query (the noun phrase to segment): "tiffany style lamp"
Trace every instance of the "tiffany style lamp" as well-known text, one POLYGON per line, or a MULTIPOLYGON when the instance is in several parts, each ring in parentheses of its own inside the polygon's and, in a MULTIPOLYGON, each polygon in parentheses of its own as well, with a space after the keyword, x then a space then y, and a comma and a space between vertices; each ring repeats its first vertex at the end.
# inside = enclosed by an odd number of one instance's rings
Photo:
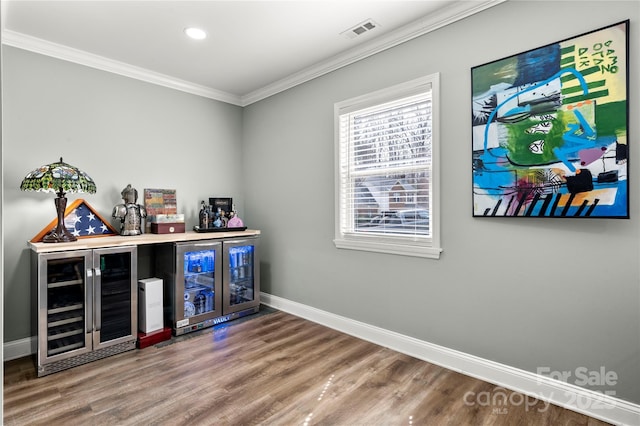
POLYGON ((55 201, 57 213, 57 226, 44 236, 42 241, 46 243, 65 242, 76 241, 77 238, 66 229, 64 222, 64 215, 67 203, 66 193, 96 193, 96 187, 94 182, 91 177, 84 172, 64 162, 62 156, 58 162, 42 166, 28 174, 23 180, 19 188, 24 191, 36 191, 57 193, 55 201))

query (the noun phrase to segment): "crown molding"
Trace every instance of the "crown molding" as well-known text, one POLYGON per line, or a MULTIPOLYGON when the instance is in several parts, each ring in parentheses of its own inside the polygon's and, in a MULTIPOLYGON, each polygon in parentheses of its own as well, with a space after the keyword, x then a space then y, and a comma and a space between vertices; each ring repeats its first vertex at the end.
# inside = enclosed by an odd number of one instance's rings
POLYGON ((509 0, 460 0, 452 3, 446 7, 385 35, 379 37, 327 60, 321 62, 247 94, 240 96, 190 82, 70 47, 27 35, 7 29, 2 24, 2 44, 30 51, 63 60, 166 87, 238 106, 244 107, 351 64, 482 11, 509 0))
POLYGON ((22 49, 112 73, 185 92, 212 99, 240 106, 240 100, 238 96, 159 73, 143 68, 90 53, 10 30, 4 29, 2 33, 2 44, 22 49))
POLYGON ((508 0, 461 0, 452 3, 448 6, 385 35, 379 37, 327 60, 314 65, 248 94, 241 96, 241 105, 246 106, 316 78, 346 66, 423 35, 507 1, 508 0))

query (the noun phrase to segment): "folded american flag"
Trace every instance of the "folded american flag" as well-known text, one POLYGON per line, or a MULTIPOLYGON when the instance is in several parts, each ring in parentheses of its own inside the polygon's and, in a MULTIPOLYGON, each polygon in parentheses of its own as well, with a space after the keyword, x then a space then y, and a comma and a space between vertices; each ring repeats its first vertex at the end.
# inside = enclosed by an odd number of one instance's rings
POLYGON ((69 232, 73 235, 77 237, 107 235, 111 235, 115 234, 114 229, 97 214, 83 201, 72 210, 67 213, 64 219, 65 225, 69 232))

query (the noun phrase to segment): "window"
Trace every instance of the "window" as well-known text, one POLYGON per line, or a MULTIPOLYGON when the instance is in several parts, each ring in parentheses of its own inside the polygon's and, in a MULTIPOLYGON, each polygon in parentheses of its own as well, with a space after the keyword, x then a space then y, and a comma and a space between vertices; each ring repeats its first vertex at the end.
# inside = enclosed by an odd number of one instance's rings
POLYGON ((337 103, 335 107, 336 147, 336 225, 334 242, 337 248, 371 251, 432 258, 439 258, 441 250, 439 246, 438 147, 438 99, 439 75, 435 74, 356 98, 337 103))

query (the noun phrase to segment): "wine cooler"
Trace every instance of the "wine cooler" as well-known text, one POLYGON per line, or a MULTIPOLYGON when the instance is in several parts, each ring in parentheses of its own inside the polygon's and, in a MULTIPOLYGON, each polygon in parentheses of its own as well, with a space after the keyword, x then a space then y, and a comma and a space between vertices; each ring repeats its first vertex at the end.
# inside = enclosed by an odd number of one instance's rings
POLYGON ((166 244, 156 249, 156 272, 163 280, 165 288, 165 322, 171 326, 176 336, 191 332, 233 319, 258 312, 259 308, 259 280, 257 238, 244 238, 236 240, 216 239, 166 244))
POLYGON ((37 373, 39 377, 129 350, 134 349, 137 337, 137 247, 118 247, 68 252, 34 253, 32 257, 32 281, 35 309, 32 323, 33 333, 38 335, 37 364, 37 373))

